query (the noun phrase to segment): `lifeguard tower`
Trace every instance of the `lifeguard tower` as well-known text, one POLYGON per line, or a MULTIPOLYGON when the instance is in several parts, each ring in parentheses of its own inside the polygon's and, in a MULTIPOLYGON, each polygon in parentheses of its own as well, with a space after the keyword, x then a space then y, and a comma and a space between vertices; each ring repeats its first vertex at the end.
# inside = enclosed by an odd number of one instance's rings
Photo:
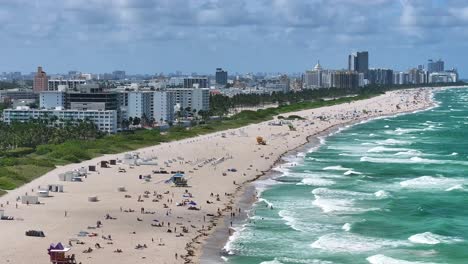
POLYGON ((51 244, 51 245, 48 250, 48 253, 50 257, 50 262, 53 264, 76 264, 75 256, 74 254, 70 255, 66 254, 71 250, 70 248, 66 248, 60 243, 56 244, 58 245, 51 244))
POLYGON ((180 173, 175 173, 170 179, 166 181, 166 183, 170 183, 170 182, 174 183, 175 187, 188 187, 187 180, 188 179, 184 178, 184 174, 180 173))

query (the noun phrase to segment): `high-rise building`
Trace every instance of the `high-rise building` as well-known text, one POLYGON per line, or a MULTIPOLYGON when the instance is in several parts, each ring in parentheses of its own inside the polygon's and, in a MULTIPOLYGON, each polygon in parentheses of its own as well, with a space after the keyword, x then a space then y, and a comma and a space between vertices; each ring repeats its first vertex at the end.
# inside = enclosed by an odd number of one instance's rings
POLYGON ((367 51, 362 51, 364 52, 357 52, 349 55, 348 58, 348 70, 351 71, 355 71, 364 74, 364 78, 368 79, 367 78, 368 71, 369 67, 369 56, 367 51))
POLYGON ((226 85, 228 80, 228 72, 222 69, 222 68, 218 68, 217 67, 215 76, 216 82, 216 84, 221 85, 226 85))
POLYGON ((444 70, 444 61, 443 61, 440 59, 436 61, 434 61, 431 59, 429 60, 428 61, 428 66, 427 68, 429 73, 436 72, 443 72, 444 70))
POLYGON ((369 69, 368 74, 368 78, 369 84, 385 85, 389 85, 393 84, 393 70, 389 69, 382 69, 378 68, 380 69, 369 69))
POLYGON ((184 79, 184 84, 183 88, 194 88, 195 86, 199 86, 196 88, 208 88, 208 78, 206 77, 187 77, 185 78, 184 79))
POLYGON ((134 92, 128 92, 128 99, 127 118, 131 117, 134 118, 136 117, 141 118, 145 117, 149 119, 150 118, 152 117, 151 106, 152 92, 150 91, 136 91, 134 92))
POLYGON ((415 68, 408 70, 408 83, 413 84, 420 84, 427 83, 428 81, 428 76, 425 71, 420 70, 416 68, 415 68))
POLYGON ((126 72, 122 70, 117 70, 112 73, 112 78, 116 80, 122 80, 126 78, 126 72))
POLYGON ((48 78, 46 74, 47 73, 43 71, 41 66, 39 66, 36 73, 34 77, 33 86, 33 91, 36 93, 38 93, 42 91, 46 91, 48 88, 48 78))
POLYGON ((206 88, 195 88, 191 89, 187 88, 174 88, 169 91, 174 91, 175 95, 175 103, 180 105, 180 107, 184 109, 189 108, 198 112, 200 110, 209 110, 210 105, 209 101, 209 97, 210 91, 206 88))
POLYGON ((331 74, 334 72, 330 70, 324 70, 320 64, 320 62, 318 62, 315 66, 313 70, 307 71, 306 72, 304 76, 304 89, 309 89, 330 88, 331 86, 331 74))
POLYGON ((160 124, 170 122, 174 120, 174 107, 176 103, 175 100, 175 91, 155 91, 153 94, 153 117, 154 121, 160 124))
POLYGON ((401 85, 408 84, 409 82, 409 74, 405 72, 394 72, 393 75, 393 83, 396 84, 401 85))
POLYGON ((360 83, 359 79, 361 74, 355 71, 336 71, 332 73, 331 74, 331 86, 336 88, 345 89, 354 89, 358 88, 360 83))

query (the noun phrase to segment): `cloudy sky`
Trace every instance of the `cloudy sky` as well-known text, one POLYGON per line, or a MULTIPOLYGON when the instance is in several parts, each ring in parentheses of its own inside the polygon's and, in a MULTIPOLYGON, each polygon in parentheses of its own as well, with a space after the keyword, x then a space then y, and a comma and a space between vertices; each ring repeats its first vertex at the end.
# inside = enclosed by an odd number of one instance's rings
POLYGON ((368 50, 370 54, 370 66, 395 68, 403 70, 426 62, 428 58, 444 58, 448 67, 457 67, 462 76, 468 76, 467 44, 468 38, 468 0, 0 0, 0 40, 2 44, 0 51, 0 71, 33 71, 37 65, 42 65, 47 72, 66 72, 71 69, 86 72, 109 72, 116 69, 123 69, 130 73, 148 73, 181 71, 188 72, 211 73, 217 67, 223 67, 232 72, 271 72, 275 71, 298 72, 313 67, 319 59, 324 68, 344 68, 347 64, 347 54, 357 50, 368 50))

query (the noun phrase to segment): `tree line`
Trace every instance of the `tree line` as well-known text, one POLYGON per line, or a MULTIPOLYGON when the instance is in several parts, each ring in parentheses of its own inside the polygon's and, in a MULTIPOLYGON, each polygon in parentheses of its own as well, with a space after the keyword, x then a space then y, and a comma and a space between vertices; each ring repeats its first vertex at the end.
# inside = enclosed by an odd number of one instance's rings
POLYGON ((19 122, 13 122, 10 124, 4 123, 0 123, 0 151, 3 152, 18 148, 29 148, 33 149, 40 145, 47 144, 59 144, 73 139, 82 140, 90 140, 102 137, 104 134, 98 130, 97 126, 92 121, 86 120, 71 121, 69 120, 59 120, 57 117, 53 116, 49 118, 37 119, 32 119, 28 122, 23 123, 19 122))

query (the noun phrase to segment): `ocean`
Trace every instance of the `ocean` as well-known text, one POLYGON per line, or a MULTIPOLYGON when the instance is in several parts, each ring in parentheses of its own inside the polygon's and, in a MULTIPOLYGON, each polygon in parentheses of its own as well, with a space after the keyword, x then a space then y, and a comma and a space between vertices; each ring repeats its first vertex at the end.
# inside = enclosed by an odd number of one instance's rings
POLYGON ((430 110, 377 119, 350 126, 324 138, 319 146, 294 156, 284 157, 286 163, 276 168, 274 177, 256 183, 260 198, 249 211, 249 218, 235 226, 236 232, 225 246, 225 250, 230 251, 219 261, 231 264, 356 263, 390 264, 399 263, 468 263, 468 89, 450 89, 436 93, 434 97, 439 104, 430 110))

